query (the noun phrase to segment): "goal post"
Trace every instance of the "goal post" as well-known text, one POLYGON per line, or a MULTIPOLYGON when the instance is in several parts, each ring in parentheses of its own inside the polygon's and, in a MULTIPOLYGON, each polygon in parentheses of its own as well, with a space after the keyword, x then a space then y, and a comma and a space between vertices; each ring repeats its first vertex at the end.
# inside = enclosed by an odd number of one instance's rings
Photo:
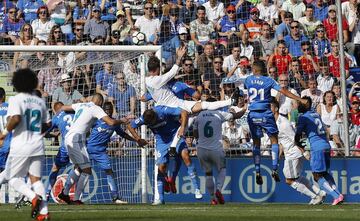
MULTIPOLYGON (((112 73, 115 80, 114 84, 120 84, 116 77, 120 72, 125 75, 126 83, 133 88, 136 95, 135 113, 136 117, 140 116, 148 107, 148 103, 140 102, 138 98, 146 92, 145 81, 149 52, 154 54, 160 50, 162 46, 111 46, 107 45, 101 46, 96 45, 80 46, 64 45, 66 46, 0 46, 0 57, 1 61, 9 64, 7 70, 1 70, 2 86, 10 96, 14 94, 12 87, 10 78, 12 72, 18 68, 13 66, 13 55, 17 53, 21 54, 19 61, 27 60, 27 67, 39 73, 44 70, 57 70, 51 74, 55 74, 53 81, 57 81, 58 87, 61 87, 64 75, 69 75, 73 80, 77 70, 82 68, 86 71, 91 70, 91 74, 90 85, 86 76, 74 83, 71 80, 71 92, 78 91, 82 96, 89 95, 97 90, 96 85, 98 80, 96 74, 102 71, 105 64, 112 63, 112 73), (67 55, 74 53, 61 61, 66 63, 61 66, 59 53, 67 55), (130 78, 125 72, 125 68, 129 69, 136 74, 130 78), (41 63, 37 57, 37 53, 42 53, 45 61, 41 63), (76 55, 83 53, 83 57, 79 58, 76 55), (82 91, 78 88, 86 88, 87 91, 82 91), (10 56, 2 56, 7 53, 10 56), (55 59, 52 64, 51 59, 55 59), (92 57, 89 55, 97 55, 92 57), (7 81, 3 79, 7 77, 7 81)), ((153 186, 153 170, 154 172, 153 145, 149 148, 142 148, 138 147, 131 142, 126 142, 117 136, 113 136, 108 149, 111 157, 112 167, 116 175, 121 177, 115 177, 120 195, 130 203, 147 203, 155 192, 153 186)), ((90 203, 108 203, 111 199, 111 193, 110 189, 107 185, 107 176, 100 168, 92 163, 94 176, 87 186, 82 199, 90 203)), ((61 140, 57 141, 53 139, 45 139, 47 158, 43 175, 47 181, 49 172, 56 155, 61 140)), ((127 112, 122 112, 116 108, 127 104, 128 101, 123 101, 121 96, 116 93, 110 92, 110 90, 116 90, 119 86, 108 83, 107 88, 101 91, 110 100, 114 103, 114 109, 119 117, 130 114, 127 112)), ((139 131, 143 139, 152 139, 153 137, 144 125, 139 131)), ((64 183, 60 183, 66 180, 62 177, 57 181, 52 193, 59 190, 54 190, 64 183)), ((59 175, 70 170, 69 165, 61 169, 59 175)), ((52 105, 49 100, 44 98, 48 103, 49 112, 51 112, 52 105)), ((49 84, 53 84, 50 79, 49 84)), ((42 88, 43 92, 46 88, 42 88)))

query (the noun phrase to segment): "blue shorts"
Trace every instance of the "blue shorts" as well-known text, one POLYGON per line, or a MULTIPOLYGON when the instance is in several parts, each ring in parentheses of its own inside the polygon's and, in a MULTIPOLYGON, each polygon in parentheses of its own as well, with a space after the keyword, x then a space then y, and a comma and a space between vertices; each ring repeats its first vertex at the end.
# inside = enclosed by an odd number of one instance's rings
POLYGON ((326 172, 329 170, 330 166, 330 150, 328 149, 323 150, 311 151, 310 165, 311 167, 312 172, 318 172, 318 173, 322 172, 326 172))
POLYGON ((68 152, 63 151, 61 147, 60 148, 55 158, 55 165, 60 168, 64 167, 68 164, 70 163, 69 156, 68 157, 68 152))
MULTIPOLYGON (((158 165, 163 164, 167 164, 169 161, 169 155, 171 142, 166 144, 162 143, 162 144, 157 143, 156 148, 156 153, 157 157, 156 164, 158 165)), ((179 154, 185 149, 187 149, 187 146, 184 139, 182 138, 181 138, 178 143, 178 144, 176 148, 176 153, 179 154)))
POLYGON ((0 170, 3 169, 5 169, 6 162, 9 152, 0 152, 0 170))
POLYGON ((89 153, 90 159, 95 161, 99 166, 100 168, 104 170, 108 170, 112 169, 111 164, 110 158, 106 152, 91 152, 93 153, 89 153))
POLYGON ((262 130, 264 129, 269 137, 273 136, 278 134, 278 130, 274 116, 271 110, 267 110, 263 111, 250 111, 247 118, 252 138, 256 138, 260 139, 263 135, 263 131, 262 130))

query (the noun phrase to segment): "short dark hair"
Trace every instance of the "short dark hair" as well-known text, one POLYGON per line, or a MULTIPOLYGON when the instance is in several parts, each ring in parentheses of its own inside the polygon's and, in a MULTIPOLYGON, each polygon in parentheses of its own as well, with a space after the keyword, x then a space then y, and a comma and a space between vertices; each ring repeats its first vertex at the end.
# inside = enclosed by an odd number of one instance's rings
POLYGON ((206 8, 202 5, 201 5, 197 7, 196 11, 198 12, 200 10, 206 11, 206 8))
POLYGON ((278 40, 277 45, 278 47, 280 44, 284 44, 286 47, 286 43, 285 40, 278 40))
POLYGON ((185 64, 185 61, 192 61, 193 63, 193 59, 189 56, 185 56, 182 60, 182 64, 185 64))
POLYGON ((260 60, 257 60, 253 62, 253 66, 258 68, 260 69, 262 74, 267 74, 266 67, 264 62, 260 60))
POLYGON ((103 105, 103 109, 110 108, 112 109, 113 107, 113 105, 110 101, 106 101, 103 105))
POLYGON ((284 14, 284 18, 293 18, 293 14, 291 12, 287 12, 287 10, 284 14))
POLYGON ((271 102, 270 103, 275 106, 275 107, 279 109, 279 105, 280 106, 278 101, 277 101, 275 97, 271 97, 271 102))
POLYGON ((155 111, 151 109, 147 109, 149 110, 145 110, 143 114, 144 123, 147 125, 149 125, 155 118, 156 120, 157 115, 155 111))
POLYGON ((150 57, 147 65, 148 67, 148 71, 153 72, 160 68, 160 60, 155 56, 151 56, 153 57, 150 57))
POLYGON ((314 10, 315 9, 313 5, 311 4, 306 4, 306 9, 313 9, 314 10))
POLYGON ((12 83, 14 87, 17 92, 22 93, 20 92, 32 94, 35 89, 37 88, 38 84, 38 79, 35 73, 31 69, 27 68, 23 69, 20 69, 14 72, 12 80, 12 83))
POLYGON ((299 103, 298 109, 299 113, 304 113, 310 110, 312 106, 312 99, 308 96, 303 96, 302 99, 306 99, 308 101, 307 104, 308 105, 302 104, 304 103, 299 103))
POLYGON ((302 41, 301 43, 301 47, 306 45, 307 46, 311 46, 311 45, 310 41, 302 41))
POLYGON ((99 99, 101 102, 102 105, 104 101, 104 99, 103 95, 99 93, 95 93, 92 98, 93 99, 99 99))
POLYGON ((4 89, 4 88, 0 87, 0 101, 2 98, 3 100, 6 95, 6 93, 4 89))

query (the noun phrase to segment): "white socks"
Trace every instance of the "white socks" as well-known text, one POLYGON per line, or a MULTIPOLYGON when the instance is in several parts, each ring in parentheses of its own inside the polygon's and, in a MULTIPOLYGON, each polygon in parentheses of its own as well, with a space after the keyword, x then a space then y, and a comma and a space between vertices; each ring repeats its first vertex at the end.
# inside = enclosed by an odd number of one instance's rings
POLYGON ((300 177, 291 184, 291 187, 298 191, 299 192, 308 196, 312 199, 316 197, 316 195, 312 190, 307 187, 306 182, 305 180, 309 181, 306 178, 302 177, 300 177))
POLYGON ((43 200, 42 201, 40 206, 40 210, 39 213, 42 214, 48 214, 48 210, 46 196, 45 188, 42 182, 40 180, 32 184, 32 187, 34 191, 37 195, 41 196, 43 200))
POLYGON ((228 99, 228 100, 212 102, 208 102, 204 101, 201 102, 202 110, 216 110, 224 107, 231 106, 232 102, 231 99, 228 99))

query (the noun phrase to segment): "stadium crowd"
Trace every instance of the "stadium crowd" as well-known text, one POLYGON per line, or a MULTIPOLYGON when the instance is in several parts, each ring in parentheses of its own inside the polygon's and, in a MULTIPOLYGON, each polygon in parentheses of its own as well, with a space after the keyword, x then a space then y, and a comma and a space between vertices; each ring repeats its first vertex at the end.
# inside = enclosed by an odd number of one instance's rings
MULTIPOLYGON (((277 0, 273 1, 265 0, 222 0, 162 0, 143 1, 139 0, 80 0, 76 1, 60 0, 5 0, 0 3, 0 44, 5 45, 105 45, 134 45, 133 36, 135 32, 145 33, 146 44, 155 45, 162 45, 162 60, 164 72, 172 67, 175 62, 176 51, 182 46, 187 46, 187 55, 182 61, 181 69, 176 80, 183 81, 202 95, 200 99, 205 100, 210 96, 222 100, 229 98, 236 86, 244 90, 244 79, 251 74, 251 65, 253 61, 260 60, 267 62, 268 75, 275 79, 281 87, 289 89, 292 93, 311 97, 314 107, 321 116, 327 128, 327 135, 332 138, 333 148, 340 148, 332 155, 344 155, 344 141, 343 114, 341 93, 340 78, 340 56, 337 25, 339 16, 334 1, 316 0, 277 0)), ((113 103, 115 114, 122 116, 140 113, 140 73, 137 59, 130 60, 121 65, 115 63, 110 59, 104 58, 102 63, 95 63, 90 61, 100 60, 104 54, 75 52, 53 54, 23 52, 1 54, 2 60, 9 62, 9 70, 27 67, 37 70, 41 95, 47 102, 49 110, 58 100, 66 105, 85 100, 96 91, 105 96, 107 100, 113 103)), ((360 65, 360 3, 356 0, 342 2, 342 33, 345 45, 345 76, 351 81, 350 68, 360 65)), ((240 147, 236 154, 251 154, 250 135, 245 114, 242 118, 223 123, 223 144, 230 154, 234 148, 240 147)), ((350 148, 360 148, 360 82, 355 82, 349 92, 350 148)), ((296 102, 274 91, 273 95, 280 103, 280 114, 288 117, 295 127, 298 114, 296 102)), ((248 97, 245 89, 236 108, 240 109, 247 105, 248 97)), ((190 147, 193 141, 190 136, 186 141, 190 147)), ((265 146, 270 144, 266 138, 262 141, 265 146)), ((360 156, 360 152, 354 151, 351 155, 360 156)))

